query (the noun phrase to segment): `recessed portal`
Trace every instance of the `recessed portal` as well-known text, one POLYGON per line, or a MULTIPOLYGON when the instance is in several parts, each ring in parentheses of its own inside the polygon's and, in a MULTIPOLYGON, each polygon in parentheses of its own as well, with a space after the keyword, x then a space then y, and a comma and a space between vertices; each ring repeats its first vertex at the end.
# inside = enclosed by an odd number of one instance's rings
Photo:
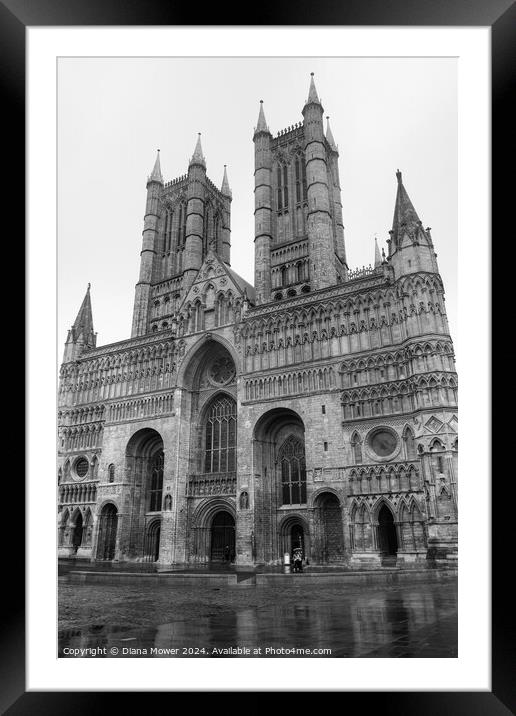
POLYGON ((297 515, 293 515, 284 519, 279 527, 279 538, 278 545, 279 551, 278 556, 280 563, 283 563, 285 554, 289 554, 291 559, 295 548, 300 546, 303 551, 304 559, 308 558, 310 553, 309 534, 307 527, 303 520, 297 515))
POLYGON ((335 494, 327 492, 318 495, 314 503, 314 528, 315 532, 313 553, 316 560, 321 563, 336 563, 343 560, 344 556, 344 544, 342 518, 340 502, 335 494))
POLYGON ((117 528, 118 520, 117 509, 114 504, 108 503, 102 510, 100 518, 99 535, 97 555, 97 560, 113 560, 115 555, 117 528))
POLYGON ((383 555, 396 555, 398 550, 398 541, 392 513, 386 505, 383 505, 378 516, 378 521, 379 547, 383 555))
POLYGON ((157 520, 150 525, 147 531, 144 550, 144 560, 148 562, 154 562, 158 560, 159 556, 161 522, 157 520))
POLYGON ((83 534, 83 521, 82 514, 78 511, 75 520, 75 527, 73 533, 72 541, 73 551, 76 553, 80 546, 81 546, 83 534))
POLYGON ((218 562, 230 562, 234 561, 235 555, 235 521, 232 515, 228 512, 224 510, 217 512, 213 519, 211 529, 211 560, 218 562))

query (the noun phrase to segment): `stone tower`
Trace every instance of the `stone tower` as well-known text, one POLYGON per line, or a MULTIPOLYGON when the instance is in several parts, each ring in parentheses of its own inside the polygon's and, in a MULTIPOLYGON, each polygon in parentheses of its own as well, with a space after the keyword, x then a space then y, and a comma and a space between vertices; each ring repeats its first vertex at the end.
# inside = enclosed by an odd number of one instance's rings
POLYGON ((217 188, 207 175, 206 166, 199 133, 187 173, 169 182, 164 183, 161 171, 159 150, 153 170, 147 181, 147 195, 142 244, 139 281, 136 286, 132 330, 133 337, 170 328, 189 288, 193 283, 209 250, 213 251, 225 264, 230 265, 230 227, 231 193, 225 166, 221 189, 217 188))
POLYGON ((255 285, 258 304, 281 299, 335 285, 345 280, 347 272, 338 164, 338 150, 328 123, 325 136, 323 121, 324 109, 319 99, 312 74, 308 96, 302 111, 303 121, 281 130, 274 139, 266 123, 262 102, 253 138, 255 146, 255 285))

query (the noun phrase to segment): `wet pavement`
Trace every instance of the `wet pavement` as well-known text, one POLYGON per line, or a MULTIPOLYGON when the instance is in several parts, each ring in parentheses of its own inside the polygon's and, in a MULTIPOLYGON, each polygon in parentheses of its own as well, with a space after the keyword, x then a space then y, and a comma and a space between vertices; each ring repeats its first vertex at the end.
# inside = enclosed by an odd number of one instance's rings
POLYGON ((59 656, 77 658, 100 657, 232 658, 308 657, 453 658, 457 656, 457 582, 452 578, 436 583, 419 583, 376 588, 338 585, 304 585, 297 580, 292 586, 224 587, 197 589, 187 586, 175 586, 99 584, 81 585, 67 583, 67 577, 60 577, 60 627, 58 646, 59 656))

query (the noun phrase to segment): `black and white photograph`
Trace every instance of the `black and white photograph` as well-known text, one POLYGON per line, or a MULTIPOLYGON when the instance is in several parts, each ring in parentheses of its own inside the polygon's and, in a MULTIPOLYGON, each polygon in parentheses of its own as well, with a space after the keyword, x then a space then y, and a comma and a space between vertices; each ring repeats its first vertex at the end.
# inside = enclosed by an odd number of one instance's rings
POLYGON ((458 58, 454 57, 63 57, 57 60, 57 284, 58 375, 56 481, 59 658, 301 658, 458 658, 457 576, 459 565, 458 377, 461 357, 457 352, 458 112, 458 58))
POLYGON ((500 0, 492 11, 450 1, 445 8, 401 0, 384 7, 299 8, 297 19, 261 10, 263 25, 213 25, 213 7, 199 25, 190 8, 75 0, 35 4, 1 0, 0 43, 9 127, 5 163, 10 195, 5 267, 14 274, 17 235, 26 230, 26 475, 23 543, 20 511, 5 505, 18 525, 10 531, 0 703, 8 715, 112 712, 123 692, 343 692, 342 706, 349 709, 355 695, 386 713, 502 715, 513 690, 504 590, 491 591, 492 572, 506 578, 509 515, 491 516, 492 500, 508 514, 511 501, 491 486, 490 383, 490 313, 491 217, 502 222, 510 205, 507 182, 491 193, 491 120, 495 175, 505 157, 508 27, 500 0), (25 554, 25 581, 15 573, 25 554))

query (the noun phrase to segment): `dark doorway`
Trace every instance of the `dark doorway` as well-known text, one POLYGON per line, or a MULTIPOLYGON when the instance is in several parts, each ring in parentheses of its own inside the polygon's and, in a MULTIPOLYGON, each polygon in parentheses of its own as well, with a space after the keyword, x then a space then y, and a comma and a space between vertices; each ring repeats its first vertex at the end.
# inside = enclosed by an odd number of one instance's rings
POLYGON ((78 549, 81 546, 83 533, 83 521, 82 514, 78 511, 75 521, 75 527, 73 532, 72 543, 73 549, 76 553, 78 549))
POLYGON ((150 526, 147 532, 146 537, 144 551, 144 560, 148 562, 153 562, 157 561, 159 557, 160 539, 160 531, 161 525, 160 521, 154 521, 150 526))
POLYGON ((299 524, 294 524, 291 529, 291 552, 296 546, 301 546, 303 553, 305 556, 304 533, 302 526, 299 524))
POLYGON ((115 555, 118 517, 117 512, 117 508, 112 504, 106 504, 102 510, 100 519, 97 555, 97 560, 113 560, 115 555))
POLYGON ((235 521, 232 515, 226 511, 219 511, 213 519, 211 529, 211 561, 227 562, 234 561, 235 555, 235 521))
POLYGON ((379 547, 382 555, 389 556, 396 555, 398 550, 398 543, 396 529, 392 513, 386 505, 383 505, 378 516, 378 523, 379 547))

